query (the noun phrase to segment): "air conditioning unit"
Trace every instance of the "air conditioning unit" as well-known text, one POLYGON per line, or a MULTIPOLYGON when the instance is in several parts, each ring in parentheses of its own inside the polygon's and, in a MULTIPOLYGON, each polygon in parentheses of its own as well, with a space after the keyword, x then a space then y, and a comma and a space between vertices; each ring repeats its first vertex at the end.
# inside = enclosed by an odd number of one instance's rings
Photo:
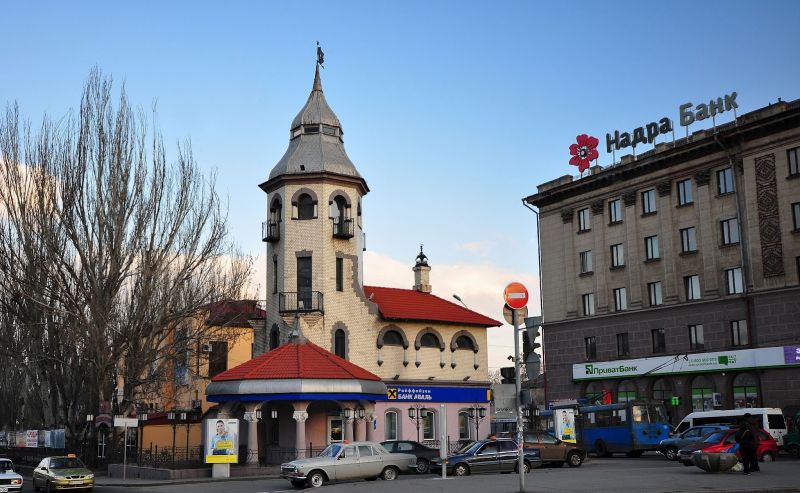
POLYGON ((202 344, 201 347, 201 352, 210 353, 212 352, 212 344, 202 344))
POLYGON ((714 407, 722 407, 722 397, 721 393, 713 393, 712 398, 712 403, 714 407))

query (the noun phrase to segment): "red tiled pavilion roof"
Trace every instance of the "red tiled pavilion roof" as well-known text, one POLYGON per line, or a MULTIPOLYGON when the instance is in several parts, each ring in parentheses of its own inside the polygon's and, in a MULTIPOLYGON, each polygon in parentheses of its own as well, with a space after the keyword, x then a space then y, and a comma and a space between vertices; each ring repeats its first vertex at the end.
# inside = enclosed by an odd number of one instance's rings
POLYGON ((501 323, 478 313, 428 293, 424 293, 411 289, 403 289, 369 286, 364 286, 364 290, 367 297, 371 297, 372 301, 378 305, 381 315, 386 319, 444 322, 491 327, 501 326, 501 323))
POLYGON ((349 380, 353 379, 364 380, 380 381, 379 377, 348 361, 310 342, 284 344, 253 359, 219 374, 212 378, 212 381, 277 379, 328 379, 349 380))

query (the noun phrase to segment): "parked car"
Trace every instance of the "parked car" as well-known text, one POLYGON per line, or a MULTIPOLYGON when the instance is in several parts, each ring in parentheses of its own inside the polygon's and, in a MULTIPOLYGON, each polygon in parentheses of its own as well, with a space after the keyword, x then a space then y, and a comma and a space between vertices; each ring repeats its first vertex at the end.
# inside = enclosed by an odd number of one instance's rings
POLYGON ((681 433, 675 435, 670 438, 662 440, 659 445, 659 451, 664 455, 667 460, 678 460, 678 450, 691 444, 702 440, 708 435, 714 432, 725 429, 730 429, 732 426, 725 424, 709 424, 711 425, 695 426, 690 428, 681 433))
POLYGON ((281 476, 291 482, 293 486, 298 487, 308 486, 316 488, 330 481, 362 479, 374 480, 379 477, 388 481, 396 479, 399 473, 417 468, 417 457, 411 454, 399 453, 391 453, 378 443, 368 442, 354 442, 347 444, 341 443, 331 444, 322 451, 319 456, 313 458, 299 459, 281 465, 281 476))
POLYGON ((0 458, 0 492, 17 492, 22 490, 23 480, 22 476, 15 471, 12 460, 0 458))
POLYGON ((390 441, 381 442, 381 445, 388 451, 392 453, 405 453, 415 455, 417 459, 416 464, 416 469, 418 473, 423 474, 429 472, 431 460, 440 456, 439 450, 427 446, 416 441, 402 440, 390 441))
POLYGON ((556 465, 560 467, 565 463, 572 467, 579 467, 582 463, 586 456, 585 451, 577 444, 560 440, 548 432, 542 431, 526 431, 524 434, 524 442, 526 447, 535 448, 540 450, 542 462, 556 465))
MULTIPOLYGON (((517 443, 512 439, 478 440, 467 445, 453 455, 448 456, 443 465, 441 458, 432 459, 431 464, 431 471, 441 473, 442 467, 446 467, 447 474, 457 476, 463 476, 475 473, 502 472, 510 472, 517 471, 518 465, 518 450, 517 443)), ((523 472, 528 473, 531 468, 540 467, 542 462, 540 449, 525 447, 524 452, 524 459, 523 472)))
MULTIPOLYGON (((691 457, 693 453, 697 451, 701 452, 720 453, 724 452, 731 448, 736 442, 735 437, 738 428, 733 428, 726 430, 720 430, 709 435, 703 440, 689 445, 679 450, 677 459, 687 466, 692 465, 691 457)), ((778 445, 772 435, 762 429, 759 432, 757 452, 756 453, 759 460, 763 462, 768 462, 773 461, 777 458, 778 452, 778 445)), ((738 450, 736 453, 741 459, 741 455, 738 450)))
POLYGON ((792 425, 787 426, 788 432, 783 438, 782 448, 793 458, 800 458, 800 412, 797 412, 794 417, 787 420, 792 425))
POLYGON ((58 490, 77 490, 92 491, 94 487, 94 475, 75 454, 70 454, 66 456, 45 457, 33 471, 33 485, 34 491, 39 491, 42 487, 47 492, 58 490))

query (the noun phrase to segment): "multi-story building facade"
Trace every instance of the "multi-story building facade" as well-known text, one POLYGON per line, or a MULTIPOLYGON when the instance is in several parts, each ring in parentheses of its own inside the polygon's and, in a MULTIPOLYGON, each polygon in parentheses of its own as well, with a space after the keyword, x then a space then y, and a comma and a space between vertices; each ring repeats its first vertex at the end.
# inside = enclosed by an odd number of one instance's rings
POLYGON ((644 396, 664 400, 674 421, 693 410, 755 406, 798 408, 800 400, 800 100, 775 104, 737 117, 734 122, 696 133, 637 156, 624 156, 619 164, 603 168, 596 166, 584 177, 565 176, 541 185, 523 201, 539 208, 540 245, 543 307, 543 340, 548 400, 610 397, 616 402, 644 396))

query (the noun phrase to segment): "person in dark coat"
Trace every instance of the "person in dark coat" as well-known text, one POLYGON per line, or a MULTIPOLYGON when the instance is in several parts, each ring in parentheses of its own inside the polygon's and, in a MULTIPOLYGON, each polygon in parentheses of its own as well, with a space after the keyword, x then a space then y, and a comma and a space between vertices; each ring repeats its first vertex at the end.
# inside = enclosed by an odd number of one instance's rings
POLYGON ((757 435, 758 431, 751 419, 751 414, 746 413, 735 436, 736 441, 739 445, 739 449, 742 459, 744 470, 744 474, 748 475, 753 471, 759 471, 757 455, 757 448, 758 442, 757 435))

